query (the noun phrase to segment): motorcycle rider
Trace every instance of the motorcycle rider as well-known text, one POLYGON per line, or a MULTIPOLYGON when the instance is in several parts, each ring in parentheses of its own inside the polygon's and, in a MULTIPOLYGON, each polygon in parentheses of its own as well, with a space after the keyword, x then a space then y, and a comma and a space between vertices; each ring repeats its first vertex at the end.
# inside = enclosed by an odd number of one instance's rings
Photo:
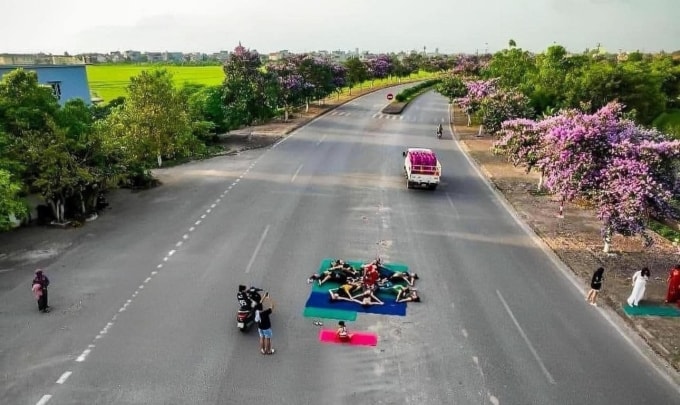
POLYGON ((237 300, 239 304, 241 309, 253 309, 256 304, 260 303, 261 299, 258 292, 263 290, 258 288, 252 287, 248 291, 247 286, 243 285, 239 285, 237 296, 237 300))
POLYGON ((440 123, 437 128, 436 132, 437 136, 441 137, 443 133, 443 127, 441 123, 440 123))

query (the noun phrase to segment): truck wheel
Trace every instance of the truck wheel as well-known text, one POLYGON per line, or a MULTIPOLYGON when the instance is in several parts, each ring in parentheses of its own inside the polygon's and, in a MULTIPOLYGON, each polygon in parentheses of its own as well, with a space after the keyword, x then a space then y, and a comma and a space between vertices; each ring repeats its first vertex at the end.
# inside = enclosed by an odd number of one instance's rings
POLYGON ((437 186, 437 184, 432 184, 429 186, 429 190, 433 190, 432 191, 436 190, 437 186))

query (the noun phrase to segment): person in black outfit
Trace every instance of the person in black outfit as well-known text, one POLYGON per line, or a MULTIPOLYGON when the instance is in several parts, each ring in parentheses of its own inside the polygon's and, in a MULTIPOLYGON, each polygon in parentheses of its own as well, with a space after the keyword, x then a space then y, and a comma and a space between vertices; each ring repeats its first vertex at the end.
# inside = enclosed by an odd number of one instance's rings
POLYGON ((32 282, 32 288, 35 295, 37 299, 39 311, 46 313, 49 312, 48 297, 48 292, 47 287, 49 286, 50 282, 48 278, 41 269, 35 271, 35 276, 32 282))
POLYGON ((271 346, 271 342, 272 334, 270 316, 273 312, 274 304, 270 297, 268 292, 267 292, 260 303, 256 304, 256 317, 255 319, 258 324, 258 328, 260 345, 260 350, 262 354, 274 354, 275 350, 271 346), (263 310, 263 303, 267 301, 269 302, 269 308, 263 310))
POLYGON ((604 268, 600 266, 594 273, 591 280, 591 288, 586 298, 587 302, 594 306, 597 306, 596 300, 599 292, 602 286, 603 281, 604 277, 603 278, 604 268))

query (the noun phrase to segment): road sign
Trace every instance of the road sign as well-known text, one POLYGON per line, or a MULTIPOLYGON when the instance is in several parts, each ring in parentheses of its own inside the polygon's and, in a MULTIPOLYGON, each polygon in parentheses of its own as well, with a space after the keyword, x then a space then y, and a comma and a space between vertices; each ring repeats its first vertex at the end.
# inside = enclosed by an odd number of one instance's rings
POLYGON ((387 95, 387 99, 390 100, 394 99, 393 98, 393 94, 392 93, 388 93, 387 95))

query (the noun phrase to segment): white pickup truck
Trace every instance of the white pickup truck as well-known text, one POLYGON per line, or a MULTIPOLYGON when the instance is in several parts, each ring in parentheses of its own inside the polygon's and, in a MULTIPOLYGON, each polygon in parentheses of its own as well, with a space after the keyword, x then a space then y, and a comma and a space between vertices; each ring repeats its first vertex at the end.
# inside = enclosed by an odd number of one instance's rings
POLYGON ((410 189, 416 186, 420 186, 425 187, 431 190, 435 190, 440 182, 441 170, 441 166, 435 154, 432 150, 423 148, 408 148, 408 150, 403 152, 404 159, 404 170, 407 181, 407 188, 410 189))

